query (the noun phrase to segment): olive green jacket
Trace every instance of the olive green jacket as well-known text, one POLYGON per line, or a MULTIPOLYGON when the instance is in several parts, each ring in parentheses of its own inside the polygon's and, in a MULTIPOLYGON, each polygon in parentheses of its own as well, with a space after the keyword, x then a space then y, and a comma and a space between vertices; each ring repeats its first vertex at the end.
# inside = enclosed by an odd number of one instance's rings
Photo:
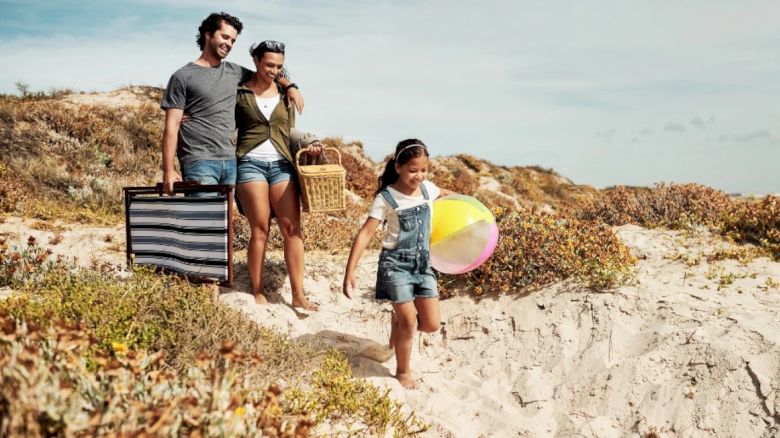
POLYGON ((277 151, 289 161, 293 163, 293 151, 291 147, 290 135, 295 122, 294 106, 288 103, 284 93, 280 93, 280 101, 271 113, 270 121, 266 119, 258 107, 254 93, 247 87, 239 85, 237 91, 235 114, 236 124, 238 130, 236 156, 240 159, 252 149, 269 138, 277 151))

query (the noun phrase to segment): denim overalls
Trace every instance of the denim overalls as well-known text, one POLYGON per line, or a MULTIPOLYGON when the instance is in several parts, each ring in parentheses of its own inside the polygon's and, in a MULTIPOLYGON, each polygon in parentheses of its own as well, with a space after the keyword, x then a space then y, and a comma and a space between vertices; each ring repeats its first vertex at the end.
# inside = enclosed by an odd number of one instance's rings
POLYGON ((399 217, 399 240, 396 249, 382 249, 379 260, 376 287, 376 299, 388 299, 396 303, 402 303, 411 301, 418 297, 438 297, 436 278, 430 264, 430 254, 429 249, 431 218, 431 210, 427 202, 429 198, 425 185, 421 185, 421 191, 426 202, 418 206, 399 210, 398 204, 386 188, 382 189, 380 193, 399 217))

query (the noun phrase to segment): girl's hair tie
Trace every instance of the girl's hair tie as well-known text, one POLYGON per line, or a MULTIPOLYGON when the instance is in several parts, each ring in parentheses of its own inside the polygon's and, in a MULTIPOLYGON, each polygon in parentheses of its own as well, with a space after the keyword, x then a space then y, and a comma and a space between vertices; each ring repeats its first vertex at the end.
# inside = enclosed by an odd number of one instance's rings
POLYGON ((399 151, 396 154, 394 160, 397 161, 401 153, 402 153, 408 149, 415 147, 420 147, 426 150, 426 146, 418 143, 408 145, 404 147, 399 151))

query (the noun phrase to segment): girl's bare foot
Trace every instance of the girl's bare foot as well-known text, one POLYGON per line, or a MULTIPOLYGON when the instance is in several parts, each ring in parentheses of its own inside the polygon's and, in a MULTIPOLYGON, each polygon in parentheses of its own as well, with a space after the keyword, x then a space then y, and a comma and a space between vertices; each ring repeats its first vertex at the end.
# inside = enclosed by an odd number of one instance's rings
POLYGON ((263 305, 268 304, 267 300, 265 296, 262 292, 257 292, 253 294, 256 304, 263 305))
POLYGON ((396 377, 400 384, 406 389, 417 389, 418 387, 416 380, 413 377, 411 372, 404 373, 397 373, 396 377))
POLYGON ((305 298, 293 298, 292 306, 295 308, 301 308, 308 311, 318 311, 319 309, 318 304, 310 302, 305 298))

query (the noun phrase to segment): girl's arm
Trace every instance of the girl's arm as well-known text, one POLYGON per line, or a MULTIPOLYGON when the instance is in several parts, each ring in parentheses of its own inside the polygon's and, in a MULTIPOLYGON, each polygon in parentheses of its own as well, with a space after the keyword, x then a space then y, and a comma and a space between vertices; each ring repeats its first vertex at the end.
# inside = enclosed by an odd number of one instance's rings
POLYGON ((368 243, 375 232, 379 224, 379 220, 371 217, 369 217, 365 222, 357 234, 350 251, 343 283, 343 291, 344 295, 350 298, 350 291, 355 290, 356 286, 355 271, 360 258, 368 243))

